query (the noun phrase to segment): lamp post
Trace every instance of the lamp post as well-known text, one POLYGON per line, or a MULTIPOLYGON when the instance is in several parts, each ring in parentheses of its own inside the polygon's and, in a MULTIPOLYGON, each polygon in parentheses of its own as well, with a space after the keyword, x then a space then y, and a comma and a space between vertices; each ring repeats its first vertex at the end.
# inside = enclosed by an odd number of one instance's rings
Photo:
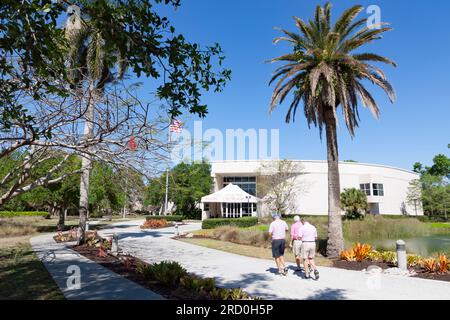
POLYGON ((252 210, 250 210, 249 201, 251 197, 252 196, 246 195, 248 196, 245 196, 248 202, 247 201, 248 206, 247 204, 247 210, 248 212, 246 213, 250 213, 251 216, 252 214, 252 210))

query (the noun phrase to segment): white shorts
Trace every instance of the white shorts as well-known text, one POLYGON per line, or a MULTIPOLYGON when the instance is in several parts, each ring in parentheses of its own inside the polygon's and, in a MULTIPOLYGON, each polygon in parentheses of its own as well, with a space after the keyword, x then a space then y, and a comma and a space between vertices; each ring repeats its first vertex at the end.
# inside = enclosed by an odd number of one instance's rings
POLYGON ((296 258, 297 257, 301 257, 302 247, 302 241, 300 240, 294 240, 293 243, 293 252, 296 258))
POLYGON ((302 249, 303 259, 313 259, 315 255, 316 249, 316 243, 314 242, 303 242, 302 245, 302 249))

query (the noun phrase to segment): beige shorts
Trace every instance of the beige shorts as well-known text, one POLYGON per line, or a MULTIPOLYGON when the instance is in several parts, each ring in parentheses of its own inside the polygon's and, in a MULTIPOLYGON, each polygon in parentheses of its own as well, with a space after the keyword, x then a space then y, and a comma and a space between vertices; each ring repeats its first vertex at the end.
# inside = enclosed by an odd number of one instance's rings
POLYGON ((303 242, 302 245, 302 253, 303 259, 312 259, 315 257, 316 247, 316 243, 314 242, 303 242))
POLYGON ((300 240, 294 240, 293 243, 293 252, 296 257, 301 257, 302 247, 302 241, 300 240))

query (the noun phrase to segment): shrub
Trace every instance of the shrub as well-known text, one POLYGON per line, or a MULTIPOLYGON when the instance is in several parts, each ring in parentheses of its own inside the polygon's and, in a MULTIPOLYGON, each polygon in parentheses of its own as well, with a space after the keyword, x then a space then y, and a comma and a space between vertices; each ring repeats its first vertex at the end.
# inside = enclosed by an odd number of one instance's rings
POLYGON ((181 278, 180 279, 180 284, 184 289, 195 292, 204 292, 208 293, 214 290, 215 288, 215 282, 213 278, 200 278, 196 276, 192 275, 188 275, 181 278))
POLYGON ((258 222, 258 218, 256 217, 244 217, 242 218, 217 218, 207 219, 202 222, 202 229, 211 229, 216 228, 220 226, 234 226, 242 228, 249 227, 256 225, 258 222))
POLYGON ((407 265, 410 267, 414 267, 419 264, 422 258, 418 255, 412 254, 407 254, 407 265))
POLYGON ((362 191, 358 189, 354 188, 346 189, 340 194, 341 200, 341 207, 345 212, 345 217, 350 220, 359 219, 363 219, 365 214, 368 209, 368 205, 367 198, 366 194, 362 191))
POLYGON ((232 226, 221 226, 214 229, 205 229, 209 231, 206 235, 211 238, 223 241, 227 241, 247 245, 251 245, 261 247, 267 247, 270 243, 270 235, 266 232, 260 231, 256 229, 248 229, 240 228, 232 226))
POLYGON ((353 248, 353 250, 355 257, 356 261, 360 262, 366 258, 371 250, 371 246, 368 244, 362 244, 358 242, 356 242, 353 248))
POLYGON ((202 214, 202 210, 197 208, 193 209, 194 210, 184 212, 182 211, 177 211, 176 214, 186 219, 197 220, 201 220, 202 214))
POLYGON ((227 289, 223 288, 215 288, 210 294, 211 298, 215 300, 246 300, 250 299, 250 296, 244 291, 240 288, 227 289))
POLYGON ((139 227, 142 229, 153 229, 166 227, 168 224, 166 220, 164 219, 155 219, 157 220, 152 219, 151 220, 147 220, 139 227))
POLYGON ((171 287, 175 287, 179 282, 181 278, 187 275, 187 271, 178 263, 173 261, 163 261, 156 264, 150 265, 144 269, 144 276, 149 279, 157 281, 166 286, 171 287))
POLYGON ((63 242, 74 241, 78 239, 77 233, 77 229, 76 227, 72 227, 68 232, 64 233, 62 231, 58 231, 56 236, 54 236, 54 240, 58 242, 63 242))
POLYGON ((355 261, 355 255, 352 248, 351 248, 347 250, 343 250, 340 254, 340 259, 346 261, 355 261))
POLYGON ((431 273, 435 271, 437 266, 436 259, 432 258, 427 258, 429 259, 422 259, 421 264, 423 268, 424 268, 426 272, 430 272, 431 273))
POLYGON ((46 217, 48 214, 48 212, 42 211, 16 211, 18 212, 10 211, 0 211, 0 217, 10 218, 10 217, 29 216, 39 216, 46 217))
POLYGON ((381 253, 382 261, 388 263, 396 263, 397 260, 396 253, 392 251, 382 251, 381 253))
POLYGON ((367 259, 374 262, 381 262, 382 260, 382 255, 379 251, 373 250, 367 254, 367 259))
POLYGON ((166 216, 148 216, 147 215, 146 220, 160 220, 162 219, 171 222, 181 222, 183 219, 184 218, 180 215, 168 215, 166 216))
POLYGON ((438 269, 439 273, 447 273, 449 267, 449 263, 448 259, 445 254, 441 253, 438 256, 438 269))

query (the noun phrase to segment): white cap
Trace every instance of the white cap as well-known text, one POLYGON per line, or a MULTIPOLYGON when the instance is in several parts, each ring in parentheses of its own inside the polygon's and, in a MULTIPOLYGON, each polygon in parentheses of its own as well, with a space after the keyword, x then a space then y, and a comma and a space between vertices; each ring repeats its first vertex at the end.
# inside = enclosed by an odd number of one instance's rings
POLYGON ((300 218, 297 214, 295 217, 294 215, 294 220, 295 222, 299 222, 300 220, 300 218))

